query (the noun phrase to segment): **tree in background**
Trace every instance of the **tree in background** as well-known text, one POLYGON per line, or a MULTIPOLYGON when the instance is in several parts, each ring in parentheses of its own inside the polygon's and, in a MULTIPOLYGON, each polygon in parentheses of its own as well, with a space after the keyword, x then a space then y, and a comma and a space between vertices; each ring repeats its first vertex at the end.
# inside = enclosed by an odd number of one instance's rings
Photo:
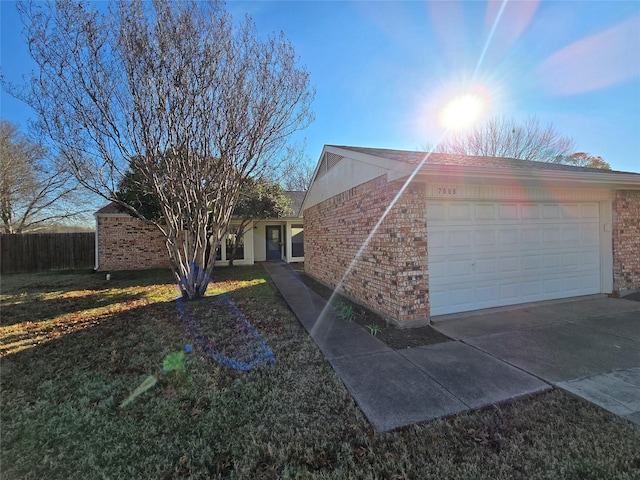
POLYGON ((20 4, 19 9, 26 27, 30 53, 38 68, 24 91, 11 90, 36 110, 40 126, 84 186, 153 224, 162 232, 173 271, 184 298, 196 298, 203 295, 216 258, 206 250, 215 251, 226 232, 243 184, 249 176, 258 178, 284 149, 289 135, 307 126, 314 118, 310 105, 314 96, 307 70, 297 65, 298 59, 292 46, 281 34, 260 39, 250 18, 236 25, 221 3, 189 1, 110 2, 107 13, 100 12, 89 3, 64 0, 45 4, 20 4), (134 159, 139 177, 126 180, 139 184, 140 190, 159 201, 161 218, 149 218, 116 192, 121 179, 134 159))
POLYGON ((603 159, 603 158, 599 156, 595 156, 585 152, 576 152, 565 157, 562 161, 562 163, 570 165, 585 167, 602 169, 606 170, 610 170, 611 168, 610 164, 603 159))
POLYGON ((141 170, 142 159, 133 158, 130 163, 129 168, 122 176, 119 182, 116 192, 116 196, 121 211, 125 212, 144 220, 154 222, 162 219, 162 208, 159 200, 154 194, 153 185, 149 184, 146 179, 141 170))
POLYGON ((493 117, 483 124, 469 130, 454 133, 432 150, 436 152, 464 155, 509 158, 556 163, 562 163, 573 147, 573 142, 570 138, 561 136, 551 124, 542 127, 536 117, 530 117, 523 123, 519 123, 512 119, 504 117, 493 117))
POLYGON ((233 241, 229 264, 231 267, 239 244, 252 220, 256 219, 279 218, 291 214, 290 201, 281 186, 276 182, 263 179, 257 179, 249 178, 242 186, 239 197, 234 209, 233 216, 240 219, 240 223, 234 226, 230 231, 233 237, 233 241))
MULTIPOLYGON (((248 226, 253 219, 279 218, 292 213, 290 206, 290 200, 278 182, 264 178, 258 179, 248 177, 242 184, 238 198, 235 204, 232 217, 240 220, 240 224, 234 224, 228 231, 234 238, 229 264, 232 265, 239 243, 246 232, 248 226)), ((137 167, 138 163, 134 159, 129 170, 123 176, 118 186, 117 197, 122 202, 120 206, 121 210, 142 219, 157 221, 162 220, 162 209, 160 203, 151 192, 151 188, 145 187, 143 177, 137 167)), ((227 245, 219 244, 220 249, 227 245)))
POLYGON ((286 191, 307 191, 313 179, 313 175, 315 170, 315 166, 304 152, 306 148, 306 143, 287 147, 286 153, 275 177, 286 191))
POLYGON ((53 159, 49 158, 47 149, 20 132, 17 126, 4 120, 0 120, 0 217, 2 221, 1 231, 8 234, 34 232, 55 226, 60 227, 60 222, 78 217, 83 213, 74 202, 74 196, 77 192, 77 183, 71 173, 53 159))

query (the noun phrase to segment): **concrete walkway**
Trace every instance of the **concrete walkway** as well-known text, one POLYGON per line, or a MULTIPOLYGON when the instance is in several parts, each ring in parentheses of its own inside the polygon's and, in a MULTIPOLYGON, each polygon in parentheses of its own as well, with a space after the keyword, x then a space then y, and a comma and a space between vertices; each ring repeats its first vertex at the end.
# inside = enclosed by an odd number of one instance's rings
POLYGON ((319 295, 307 288, 290 266, 283 263, 264 263, 264 267, 294 313, 327 358, 372 425, 380 432, 411 424, 430 420, 505 401, 550 389, 550 385, 537 377, 461 341, 455 341, 405 350, 393 350, 358 325, 340 318, 319 295))

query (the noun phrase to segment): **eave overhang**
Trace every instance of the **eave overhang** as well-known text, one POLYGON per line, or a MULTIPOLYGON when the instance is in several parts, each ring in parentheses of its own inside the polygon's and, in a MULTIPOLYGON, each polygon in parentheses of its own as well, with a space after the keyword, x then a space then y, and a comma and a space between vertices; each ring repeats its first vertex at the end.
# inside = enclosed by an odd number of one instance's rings
POLYGON ((542 184, 585 188, 590 187, 609 188, 619 190, 633 190, 640 189, 640 174, 634 173, 602 171, 604 172, 559 170, 504 168, 433 164, 425 164, 420 167, 411 165, 396 165, 387 175, 388 182, 405 182, 410 178, 414 181, 423 183, 436 182, 447 183, 511 185, 516 181, 519 185, 534 186, 542 184))

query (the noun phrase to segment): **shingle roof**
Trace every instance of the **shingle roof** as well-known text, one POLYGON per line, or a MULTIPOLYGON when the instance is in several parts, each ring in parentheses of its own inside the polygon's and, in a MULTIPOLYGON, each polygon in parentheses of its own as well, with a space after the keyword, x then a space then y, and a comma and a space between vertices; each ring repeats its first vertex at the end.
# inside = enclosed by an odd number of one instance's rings
POLYGON ((627 174, 631 172, 623 172, 593 168, 526 160, 478 156, 471 156, 441 153, 429 153, 422 151, 413 151, 333 145, 333 147, 376 156, 400 162, 417 165, 428 155, 425 164, 430 165, 475 166, 485 166, 499 168, 530 170, 549 170, 575 172, 612 173, 622 173, 627 174))
POLYGON ((300 217, 300 212, 306 193, 305 191, 285 191, 284 194, 286 196, 291 200, 290 207, 293 212, 293 214, 287 217, 300 217))
POLYGON ((126 213, 121 211, 118 206, 119 205, 114 202, 112 202, 108 204, 99 209, 96 213, 97 214, 118 214, 122 213, 124 215, 129 215, 126 213))

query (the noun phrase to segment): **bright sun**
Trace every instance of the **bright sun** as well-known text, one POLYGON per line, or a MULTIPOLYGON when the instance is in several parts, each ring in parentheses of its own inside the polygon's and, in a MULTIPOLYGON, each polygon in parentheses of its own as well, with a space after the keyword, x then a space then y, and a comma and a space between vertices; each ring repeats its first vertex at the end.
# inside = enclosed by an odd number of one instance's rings
POLYGON ((458 97, 449 102, 442 111, 440 118, 442 125, 448 129, 463 129, 472 126, 482 113, 484 109, 484 102, 478 96, 471 94, 467 94, 458 97))

